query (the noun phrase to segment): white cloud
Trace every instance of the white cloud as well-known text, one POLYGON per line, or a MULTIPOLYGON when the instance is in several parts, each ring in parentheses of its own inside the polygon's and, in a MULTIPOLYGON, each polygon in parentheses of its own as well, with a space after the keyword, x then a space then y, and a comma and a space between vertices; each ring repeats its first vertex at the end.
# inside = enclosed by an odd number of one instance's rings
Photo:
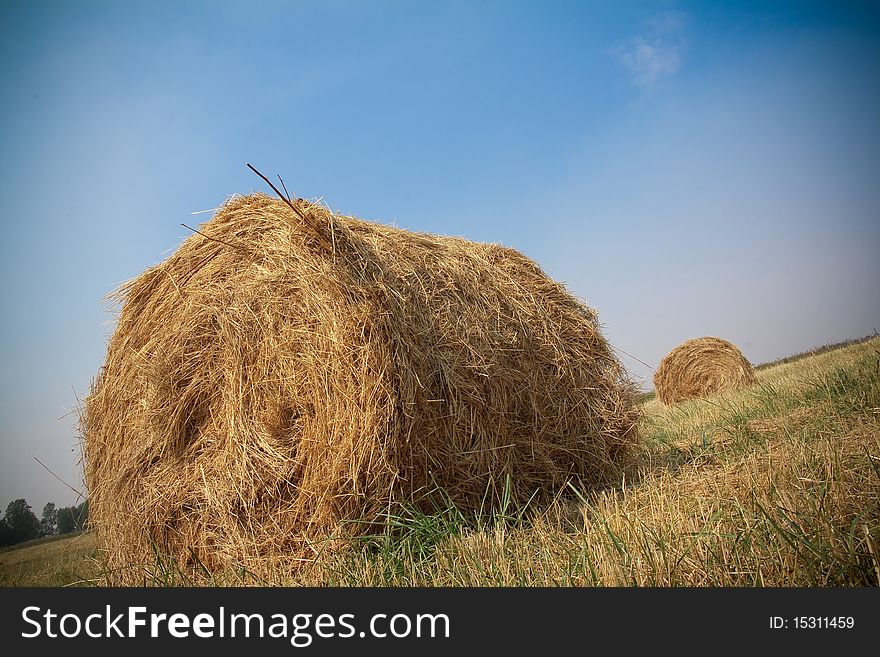
POLYGON ((650 30, 655 34, 666 34, 681 33, 684 29, 687 22, 687 16, 684 12, 672 10, 657 13, 649 18, 646 22, 650 30))
POLYGON ((649 92, 656 88, 661 82, 675 74, 682 65, 686 42, 683 35, 687 16, 681 12, 670 11, 655 15, 646 21, 647 30, 644 34, 635 36, 612 48, 611 52, 628 72, 632 82, 644 92, 649 92))

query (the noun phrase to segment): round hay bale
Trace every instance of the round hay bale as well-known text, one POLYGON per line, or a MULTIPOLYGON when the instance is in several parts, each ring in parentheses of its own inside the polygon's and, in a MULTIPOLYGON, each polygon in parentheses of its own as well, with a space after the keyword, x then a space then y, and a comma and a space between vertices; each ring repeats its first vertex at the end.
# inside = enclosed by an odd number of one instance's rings
POLYGON ((635 389, 600 332, 596 314, 519 252, 500 246, 417 233, 333 214, 321 206, 298 199, 291 204, 258 194, 231 199, 164 261, 125 285, 116 295, 123 306, 102 367, 86 400, 81 421, 90 513, 108 569, 119 583, 137 583, 157 553, 213 571, 231 566, 259 573, 286 571, 355 535, 368 534, 405 503, 428 511, 450 500, 464 509, 490 508, 506 494, 513 505, 526 503, 536 490, 552 492, 572 478, 586 485, 610 482, 636 438, 635 389))
POLYGON ((665 404, 672 404, 688 399, 707 396, 727 390, 738 389, 754 383, 756 379, 752 366, 735 345, 725 340, 715 337, 704 337, 689 340, 676 347, 664 357, 654 375, 653 380, 658 398, 665 404))

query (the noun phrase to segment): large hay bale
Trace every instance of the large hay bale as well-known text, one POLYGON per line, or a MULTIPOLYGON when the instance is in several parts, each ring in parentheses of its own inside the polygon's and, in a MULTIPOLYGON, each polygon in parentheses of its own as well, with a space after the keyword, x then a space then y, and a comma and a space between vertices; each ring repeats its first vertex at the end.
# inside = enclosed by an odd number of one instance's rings
POLYGON ((653 378, 657 397, 665 404, 673 404, 687 399, 707 396, 727 390, 738 389, 754 383, 756 379, 752 366, 735 345, 725 340, 715 337, 703 337, 689 340, 676 347, 663 358, 653 378))
POLYGON ((334 215, 320 206, 298 200, 291 205, 259 194, 230 200, 167 259, 120 289, 121 312, 102 368, 85 403, 82 424, 90 512, 109 570, 119 582, 138 581, 137 567, 154 560, 156 550, 185 564, 194 558, 213 571, 234 564, 260 573, 284 571, 324 550, 329 537, 368 533, 372 524, 407 502, 429 511, 441 494, 467 510, 495 505, 509 480, 509 502, 522 505, 538 490, 557 491, 570 477, 587 485, 608 482, 636 438, 635 390, 601 333, 596 315, 516 250, 457 238, 432 236, 334 215))

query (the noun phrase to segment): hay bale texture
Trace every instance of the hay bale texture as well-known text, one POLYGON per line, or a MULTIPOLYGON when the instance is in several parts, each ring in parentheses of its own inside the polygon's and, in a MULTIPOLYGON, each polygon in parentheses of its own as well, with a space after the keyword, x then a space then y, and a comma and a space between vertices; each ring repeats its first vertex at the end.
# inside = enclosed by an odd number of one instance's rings
POLYGON ((333 214, 322 206, 297 199, 293 204, 259 194, 229 200, 166 260, 120 288, 121 312, 102 368, 84 405, 82 427, 91 519, 110 571, 121 582, 138 580, 137 566, 154 561, 156 550, 186 564, 195 559, 212 571, 234 565, 262 573, 290 569, 338 543, 327 539, 367 533, 387 514, 411 503, 429 512, 441 494, 466 510, 494 505, 509 479, 509 501, 522 504, 538 490, 555 491, 572 477, 587 484, 607 482, 636 438, 635 390, 600 331, 596 314, 517 251, 500 246, 417 233, 333 214))
POLYGON ((692 398, 699 398, 725 391, 739 389, 756 382, 756 378, 752 366, 735 345, 725 340, 715 337, 703 337, 686 341, 672 350, 661 362, 653 378, 657 397, 665 404, 672 404, 692 398))

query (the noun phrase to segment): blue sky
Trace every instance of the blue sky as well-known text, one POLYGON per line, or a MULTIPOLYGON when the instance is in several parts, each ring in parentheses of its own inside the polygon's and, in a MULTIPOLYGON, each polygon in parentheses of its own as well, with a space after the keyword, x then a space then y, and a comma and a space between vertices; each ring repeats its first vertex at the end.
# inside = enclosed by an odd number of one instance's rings
MULTIPOLYGON (((180 224, 197 222, 231 195, 265 189, 244 163, 283 177, 293 194, 323 200, 338 211, 400 226, 510 245, 523 251, 598 311, 610 342, 653 367, 678 342, 712 334, 732 340, 756 363, 880 329, 880 216, 880 128, 880 13, 866 3, 680 2, 23 2, 0 3, 0 190, 3 200, 0 248, 3 364, 0 386, 0 507, 23 495, 38 513, 47 500, 70 505, 77 496, 35 463, 38 457, 70 485, 82 488, 74 410, 100 366, 114 319, 103 296, 162 259, 188 235, 180 224)), ((635 378, 649 383, 652 368, 624 357, 635 378)))

